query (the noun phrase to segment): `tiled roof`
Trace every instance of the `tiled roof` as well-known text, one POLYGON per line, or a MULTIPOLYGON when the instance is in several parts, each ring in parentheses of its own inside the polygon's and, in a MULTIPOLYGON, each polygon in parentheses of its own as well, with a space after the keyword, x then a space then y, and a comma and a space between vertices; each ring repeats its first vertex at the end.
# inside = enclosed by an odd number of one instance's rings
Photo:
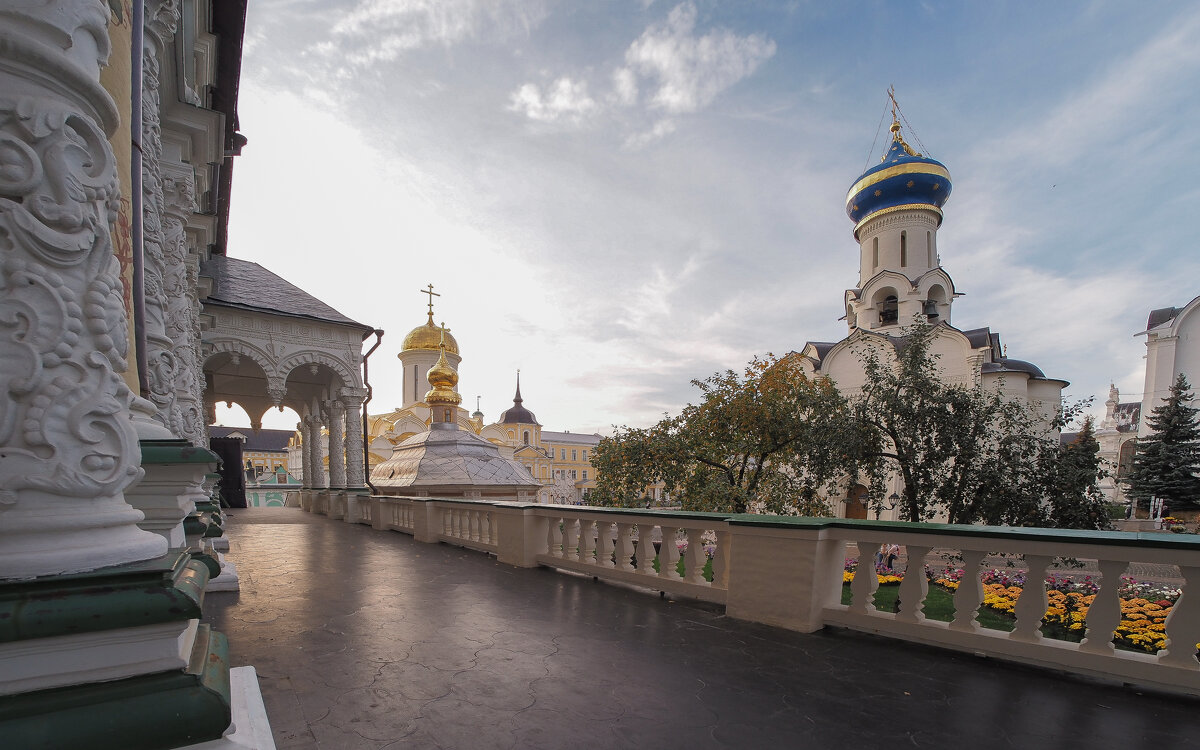
POLYGON ((213 287, 205 302, 252 310, 275 313, 353 326, 368 331, 372 328, 347 317, 323 302, 256 263, 229 257, 216 255, 201 264, 200 275, 212 279, 213 287))
POLYGON ((588 445, 595 446, 602 440, 602 436, 598 434, 586 434, 578 433, 548 431, 543 429, 541 432, 541 439, 546 442, 588 445))
POLYGON ((395 448, 392 457, 377 466, 372 473, 371 482, 380 487, 436 490, 440 487, 468 486, 481 488, 510 487, 514 489, 541 486, 519 462, 501 457, 496 446, 468 431, 444 427, 440 424, 428 431, 408 438, 395 448))
POLYGON ((261 429, 256 432, 247 427, 237 427, 209 426, 209 436, 216 438, 224 438, 235 432, 245 436, 244 450, 251 451, 286 452, 288 447, 288 442, 295 433, 288 430, 261 429))

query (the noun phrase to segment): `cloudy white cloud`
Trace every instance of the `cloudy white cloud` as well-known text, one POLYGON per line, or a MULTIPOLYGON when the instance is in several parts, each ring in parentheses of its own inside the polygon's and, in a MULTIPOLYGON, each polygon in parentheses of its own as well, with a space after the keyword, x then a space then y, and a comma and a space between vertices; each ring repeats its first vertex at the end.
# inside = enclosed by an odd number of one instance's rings
MULTIPOLYGON (((709 106, 723 92, 754 73, 759 66, 776 53, 776 42, 760 34, 740 35, 727 28, 715 28, 703 33, 697 33, 698 13, 695 3, 685 2, 674 7, 663 21, 650 24, 627 49, 622 63, 611 72, 611 92, 603 100, 612 107, 629 109, 641 104, 653 122, 647 127, 643 124, 625 137, 626 146, 639 147, 664 136, 677 129, 673 117, 695 113, 709 106)), ((601 114, 605 107, 587 95, 587 83, 563 77, 546 87, 546 95, 536 83, 524 83, 510 97, 510 108, 538 121, 568 121, 581 125, 589 115, 601 114)))
POLYGON ((563 121, 577 123, 582 121, 597 108, 596 102, 589 96, 587 83, 583 81, 574 81, 567 77, 563 77, 546 87, 545 92, 537 84, 526 83, 510 96, 510 109, 521 113, 533 120, 541 122, 554 122, 563 121))
POLYGON ((691 113, 709 105, 720 93, 752 74, 760 64, 775 54, 777 43, 759 34, 739 35, 727 29, 715 29, 701 36, 696 36, 697 8, 692 2, 675 6, 664 23, 651 25, 630 47, 624 56, 628 67, 656 83, 656 89, 651 97, 651 106, 675 114, 691 113))
POLYGON ((485 38, 501 41, 527 35, 545 19, 547 12, 546 4, 537 0, 361 0, 353 9, 341 16, 332 27, 333 46, 324 48, 327 52, 335 49, 344 53, 349 61, 360 64, 385 62, 396 59, 405 52, 430 45, 448 46, 464 41, 485 38))

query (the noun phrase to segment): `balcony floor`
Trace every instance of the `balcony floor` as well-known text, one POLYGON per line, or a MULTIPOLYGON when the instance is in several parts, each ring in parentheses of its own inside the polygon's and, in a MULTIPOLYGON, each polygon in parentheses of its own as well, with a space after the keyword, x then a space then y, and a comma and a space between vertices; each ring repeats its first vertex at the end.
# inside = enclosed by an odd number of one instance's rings
POLYGON ((235 509, 226 530, 241 580, 241 592, 207 594, 207 620, 229 636, 232 665, 255 665, 278 748, 289 748, 905 748, 1200 748, 1200 701, 1164 696, 845 631, 801 634, 726 618, 721 607, 659 598, 650 593, 546 570, 512 568, 482 554, 315 516, 296 509, 235 509))

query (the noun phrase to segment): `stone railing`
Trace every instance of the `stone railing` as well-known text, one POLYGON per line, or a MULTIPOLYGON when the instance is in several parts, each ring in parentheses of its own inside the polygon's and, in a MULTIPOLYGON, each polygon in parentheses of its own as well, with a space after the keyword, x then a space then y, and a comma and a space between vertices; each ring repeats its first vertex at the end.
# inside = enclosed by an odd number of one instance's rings
MULTIPOLYGON (((452 499, 358 496, 347 502, 345 521, 411 534, 418 542, 447 543, 494 554, 499 561, 522 567, 547 566, 725 605, 728 616, 804 632, 836 626, 993 657, 1200 696, 1200 665, 1195 656, 1200 636, 1200 598, 1190 587, 1200 585, 1200 537, 1149 533, 1095 532, 860 521, 840 519, 710 514, 452 499), (1045 587, 1033 587, 1017 601, 1013 632, 983 628, 974 618, 983 601, 982 564, 997 553, 1021 562, 1029 581, 1043 580, 1056 557, 1098 561, 1101 587, 1088 611, 1082 643, 1045 638, 1039 630, 1048 601, 1045 587), (1156 655, 1114 649, 1111 635, 1122 619, 1117 587, 1131 563, 1177 565, 1184 589, 1166 622, 1167 648, 1156 655), (847 545, 872 552, 885 542, 905 546, 911 575, 899 586, 899 612, 883 612, 872 605, 879 580, 869 559, 852 581, 850 604, 841 604, 847 545), (934 551, 960 559, 964 574, 954 597, 955 618, 949 623, 926 619, 922 611, 928 591, 925 563, 935 563, 934 551), (639 555, 643 539, 658 546, 654 555, 639 555)), ((314 497, 308 508, 330 514, 331 503, 314 497)))

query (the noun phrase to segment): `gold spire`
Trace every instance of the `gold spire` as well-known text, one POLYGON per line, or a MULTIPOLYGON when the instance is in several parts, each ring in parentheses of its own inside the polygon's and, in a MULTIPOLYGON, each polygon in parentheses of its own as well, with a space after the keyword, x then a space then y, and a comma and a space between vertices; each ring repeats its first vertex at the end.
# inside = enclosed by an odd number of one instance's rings
MULTIPOLYGON (((903 150, 910 156, 919 157, 923 155, 914 151, 907 143, 901 134, 901 130, 899 106, 894 94, 894 85, 889 87, 887 92, 891 103, 893 121, 890 128, 894 143, 898 143, 903 150)), ((886 161, 891 149, 887 149, 881 158, 881 162, 886 161)))
POLYGON ((453 390, 459 379, 458 374, 446 359, 446 335, 448 331, 443 322, 440 328, 442 336, 439 345, 440 352, 438 361, 427 371, 427 378, 432 388, 425 396, 425 402, 431 406, 438 405, 456 405, 462 402, 461 396, 453 390))

